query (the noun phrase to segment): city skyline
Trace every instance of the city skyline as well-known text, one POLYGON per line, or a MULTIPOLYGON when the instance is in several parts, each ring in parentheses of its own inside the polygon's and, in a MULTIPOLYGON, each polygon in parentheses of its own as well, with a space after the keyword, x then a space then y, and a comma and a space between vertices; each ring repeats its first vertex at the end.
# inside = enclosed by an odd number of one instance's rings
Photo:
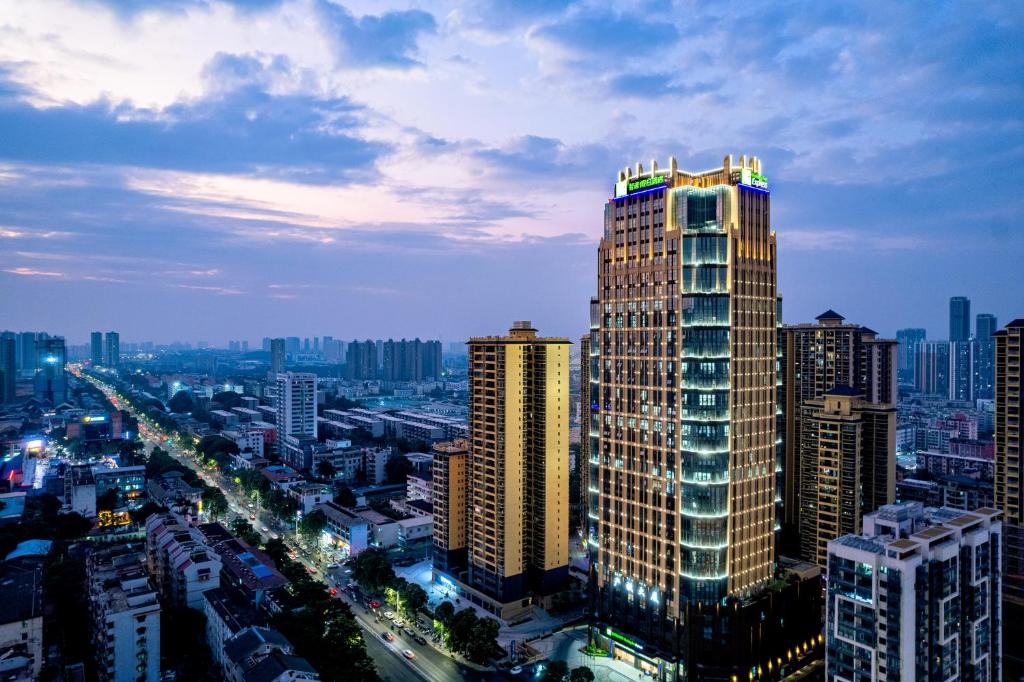
POLYGON ((875 3, 858 8, 688 7, 655 15, 626 4, 612 12, 589 3, 423 3, 420 9, 315 0, 153 2, 140 9, 102 0, 0 4, 8 29, 0 50, 0 124, 10 134, 0 149, 0 240, 8 257, 0 271, 6 328, 47 330, 82 344, 95 329, 118 329, 125 340, 208 340, 332 332, 338 337, 469 339, 517 317, 575 339, 586 326, 594 252, 602 227, 597 206, 612 193, 607 178, 628 163, 676 154, 681 167, 709 168, 736 148, 758 155, 771 170, 784 323, 808 322, 826 308, 869 321, 886 338, 902 327, 925 327, 931 338, 943 338, 950 296, 969 296, 973 310, 1012 320, 1024 283, 1013 275, 1021 200, 1016 194, 981 206, 973 197, 996 186, 1021 155, 1017 74, 1024 60, 1013 44, 1023 18, 1010 4, 917 8, 875 3), (656 65, 663 54, 682 67, 674 74, 656 65))

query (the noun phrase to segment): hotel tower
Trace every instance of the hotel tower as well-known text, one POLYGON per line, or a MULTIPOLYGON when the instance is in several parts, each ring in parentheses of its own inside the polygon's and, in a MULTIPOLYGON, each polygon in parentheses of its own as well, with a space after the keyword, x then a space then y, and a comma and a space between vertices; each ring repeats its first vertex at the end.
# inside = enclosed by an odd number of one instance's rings
POLYGON ((770 224, 770 196, 759 158, 727 156, 720 168, 697 172, 681 171, 673 158, 666 168, 637 166, 620 171, 604 212, 604 232, 598 251, 598 292, 591 304, 591 424, 588 533, 594 565, 594 608, 603 634, 643 655, 678 661, 687 639, 688 613, 695 607, 749 599, 761 593, 775 576, 777 361, 776 238, 770 224))

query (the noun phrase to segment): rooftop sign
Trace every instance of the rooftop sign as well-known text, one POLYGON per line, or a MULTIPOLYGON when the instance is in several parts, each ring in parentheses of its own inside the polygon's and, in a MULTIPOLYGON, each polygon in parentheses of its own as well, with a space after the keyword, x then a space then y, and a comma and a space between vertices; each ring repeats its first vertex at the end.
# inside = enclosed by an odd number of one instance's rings
POLYGON ((650 177, 631 180, 624 180, 616 183, 615 190, 615 196, 616 198, 633 194, 652 189, 661 187, 667 184, 667 178, 663 175, 656 175, 650 177))
POLYGON ((765 176, 748 168, 741 168, 740 183, 757 189, 768 190, 768 180, 765 176))

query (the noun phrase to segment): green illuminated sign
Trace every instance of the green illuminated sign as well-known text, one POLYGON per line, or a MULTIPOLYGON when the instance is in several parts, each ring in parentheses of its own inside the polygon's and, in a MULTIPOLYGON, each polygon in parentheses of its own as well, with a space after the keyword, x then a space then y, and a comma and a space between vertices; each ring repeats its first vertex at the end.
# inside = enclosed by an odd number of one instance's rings
POLYGON ((633 193, 642 190, 666 184, 666 177, 661 175, 630 181, 627 186, 627 193, 633 193))
POLYGON ((768 182, 767 177, 748 168, 743 168, 741 171, 740 183, 746 185, 759 189, 768 190, 768 182))
POLYGON ((621 634, 614 631, 609 627, 606 627, 605 633, 608 637, 628 645, 638 650, 643 650, 643 646, 631 639, 621 634))

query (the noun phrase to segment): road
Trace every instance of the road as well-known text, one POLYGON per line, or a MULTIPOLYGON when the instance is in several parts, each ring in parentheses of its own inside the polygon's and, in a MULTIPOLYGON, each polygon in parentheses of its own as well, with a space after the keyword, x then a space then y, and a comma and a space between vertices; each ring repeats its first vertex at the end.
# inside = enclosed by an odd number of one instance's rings
MULTIPOLYGON (((391 631, 388 622, 381 617, 381 623, 376 623, 372 613, 339 588, 338 597, 348 603, 363 631, 368 654, 374 662, 381 678, 387 682, 405 682, 412 676, 430 682, 444 682, 450 680, 467 680, 478 681, 500 679, 493 671, 479 672, 462 665, 431 644, 419 645, 396 629, 394 642, 385 642, 380 635, 386 630, 391 631), (407 660, 401 652, 406 649, 415 653, 415 659, 407 660)), ((252 512, 248 508, 249 501, 242 498, 237 488, 222 477, 201 467, 158 427, 139 415, 106 384, 93 381, 116 407, 127 410, 139 420, 139 431, 148 455, 156 445, 167 451, 179 462, 195 471, 207 484, 221 489, 228 501, 230 512, 247 519, 252 512)), ((261 512, 251 524, 264 541, 280 536, 299 561, 309 569, 314 567, 313 562, 303 554, 288 529, 277 519, 261 512)), ((331 584, 318 569, 312 577, 326 584, 331 584)))

